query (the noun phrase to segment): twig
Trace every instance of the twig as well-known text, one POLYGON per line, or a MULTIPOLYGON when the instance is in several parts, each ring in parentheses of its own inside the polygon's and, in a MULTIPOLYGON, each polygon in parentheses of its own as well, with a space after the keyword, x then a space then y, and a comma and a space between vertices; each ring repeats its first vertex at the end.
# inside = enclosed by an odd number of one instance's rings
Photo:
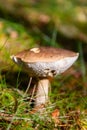
MULTIPOLYGON (((11 122, 13 115, 11 114, 4 113, 0 113, 0 121, 4 121, 3 120, 7 122, 11 122)), ((28 118, 18 117, 14 117, 15 120, 23 120, 30 121, 32 120, 28 118)), ((12 122, 12 124, 16 124, 14 123, 12 122)))

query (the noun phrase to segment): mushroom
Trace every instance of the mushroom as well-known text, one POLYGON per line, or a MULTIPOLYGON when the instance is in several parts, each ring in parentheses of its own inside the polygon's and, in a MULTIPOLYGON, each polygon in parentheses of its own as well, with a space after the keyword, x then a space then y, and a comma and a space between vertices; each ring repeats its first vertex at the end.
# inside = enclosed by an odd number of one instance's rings
POLYGON ((23 51, 18 53, 19 54, 13 55, 12 54, 11 58, 16 64, 24 66, 22 67, 28 70, 29 76, 34 77, 36 77, 38 80, 36 84, 37 88, 35 102, 35 107, 43 104, 44 105, 49 101, 48 92, 50 84, 50 79, 54 77, 59 74, 63 73, 66 70, 75 62, 78 57, 79 54, 74 52, 63 49, 50 47, 37 47, 39 48, 34 48, 23 51))

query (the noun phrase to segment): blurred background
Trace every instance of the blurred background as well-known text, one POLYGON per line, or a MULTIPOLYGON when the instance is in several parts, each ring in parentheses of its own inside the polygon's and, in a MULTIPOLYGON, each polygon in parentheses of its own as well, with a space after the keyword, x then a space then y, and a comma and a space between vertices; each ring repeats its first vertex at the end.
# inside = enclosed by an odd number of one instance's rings
MULTIPOLYGON (((73 121, 78 119, 81 123, 74 122, 69 124, 69 118, 67 119, 67 123, 62 120, 58 123, 62 125, 64 124, 68 124, 71 126, 67 126, 67 128, 59 126, 57 127, 65 130, 69 130, 67 129, 73 130, 82 130, 86 130, 87 126, 87 121, 86 117, 87 113, 87 1, 85 0, 29 0, 0 0, 0 95, 0 100, 1 110, 0 112, 5 110, 6 112, 10 111, 9 108, 9 103, 15 102, 13 98, 14 96, 10 94, 15 93, 17 94, 19 90, 23 92, 26 88, 29 79, 27 79, 28 73, 27 75, 24 71, 20 72, 20 68, 15 65, 10 59, 10 55, 15 54, 20 51, 33 47, 44 46, 52 46, 58 48, 58 47, 68 49, 80 53, 78 61, 67 71, 61 76, 56 77, 56 79, 52 82, 52 86, 57 86, 52 88, 54 92, 54 94, 50 96, 53 103, 55 99, 58 100, 60 99, 60 102, 56 102, 55 108, 61 111, 61 115, 66 115, 67 112, 71 118, 72 114, 69 112, 73 111, 77 112, 78 111, 80 112, 77 118, 74 112, 73 121), (17 88, 18 91, 15 92, 12 88, 17 88), (6 95, 8 98, 7 102, 5 102, 6 95), (84 113, 84 117, 82 117, 82 112, 84 113), (62 99, 63 98, 66 100, 62 101, 62 99), (7 90, 8 94, 5 94, 7 90), (65 102, 66 106, 63 106, 65 102)), ((12 104, 10 107, 12 113, 14 114, 12 104)), ((0 124, 2 129, 4 128, 3 124, 0 124)), ((41 127, 42 130, 45 127, 41 127)), ((50 130, 52 128, 49 126, 50 130)), ((8 121, 6 125, 7 127, 8 121)))

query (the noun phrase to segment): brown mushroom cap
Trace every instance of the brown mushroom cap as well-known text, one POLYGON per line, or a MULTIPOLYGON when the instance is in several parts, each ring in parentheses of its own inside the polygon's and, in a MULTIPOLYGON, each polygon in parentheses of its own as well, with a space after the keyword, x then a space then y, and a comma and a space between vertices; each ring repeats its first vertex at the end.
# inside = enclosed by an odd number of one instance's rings
POLYGON ((71 51, 68 51, 63 49, 50 47, 49 48, 47 47, 42 47, 38 48, 33 48, 29 50, 27 50, 20 52, 16 55, 15 54, 16 57, 21 59, 22 61, 31 63, 32 62, 51 62, 62 59, 68 57, 72 57, 76 56, 76 53, 71 51))
POLYGON ((62 73, 66 70, 75 62, 78 57, 78 53, 77 53, 70 51, 58 48, 48 47, 42 47, 38 48, 34 48, 20 52, 16 55, 11 56, 12 60, 18 64, 23 64, 23 66, 25 69, 26 67, 29 72, 30 76, 34 76, 45 77, 51 76, 52 77, 58 74, 62 73))

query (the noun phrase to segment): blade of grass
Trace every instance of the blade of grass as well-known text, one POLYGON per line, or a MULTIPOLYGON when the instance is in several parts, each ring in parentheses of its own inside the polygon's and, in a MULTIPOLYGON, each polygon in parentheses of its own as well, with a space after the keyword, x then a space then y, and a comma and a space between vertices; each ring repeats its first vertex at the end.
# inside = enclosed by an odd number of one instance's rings
MULTIPOLYGON (((14 114, 9 125, 8 126, 6 130, 10 130, 11 127, 13 122, 15 118, 16 119, 16 116, 19 110, 21 105, 21 102, 17 109, 16 109, 16 112, 14 114)), ((28 86, 24 94, 23 97, 25 96, 26 93, 29 89, 32 80, 32 78, 30 78, 28 86)), ((18 80, 19 80, 20 70, 18 75, 17 82, 18 83, 18 80)), ((17 84, 18 85, 18 84, 17 84)), ((21 100, 22 101, 22 100, 21 100)), ((20 102, 20 101, 19 101, 20 102)))
POLYGON ((85 96, 87 94, 86 90, 87 92, 86 84, 85 86, 86 80, 86 68, 84 59, 83 52, 82 43, 79 43, 78 46, 80 57, 80 65, 82 76, 83 84, 84 85, 83 88, 84 86, 83 92, 85 96))
POLYGON ((83 53, 82 43, 79 43, 78 46, 79 51, 80 55, 80 65, 82 73, 83 81, 85 81, 86 69, 84 58, 83 53))

